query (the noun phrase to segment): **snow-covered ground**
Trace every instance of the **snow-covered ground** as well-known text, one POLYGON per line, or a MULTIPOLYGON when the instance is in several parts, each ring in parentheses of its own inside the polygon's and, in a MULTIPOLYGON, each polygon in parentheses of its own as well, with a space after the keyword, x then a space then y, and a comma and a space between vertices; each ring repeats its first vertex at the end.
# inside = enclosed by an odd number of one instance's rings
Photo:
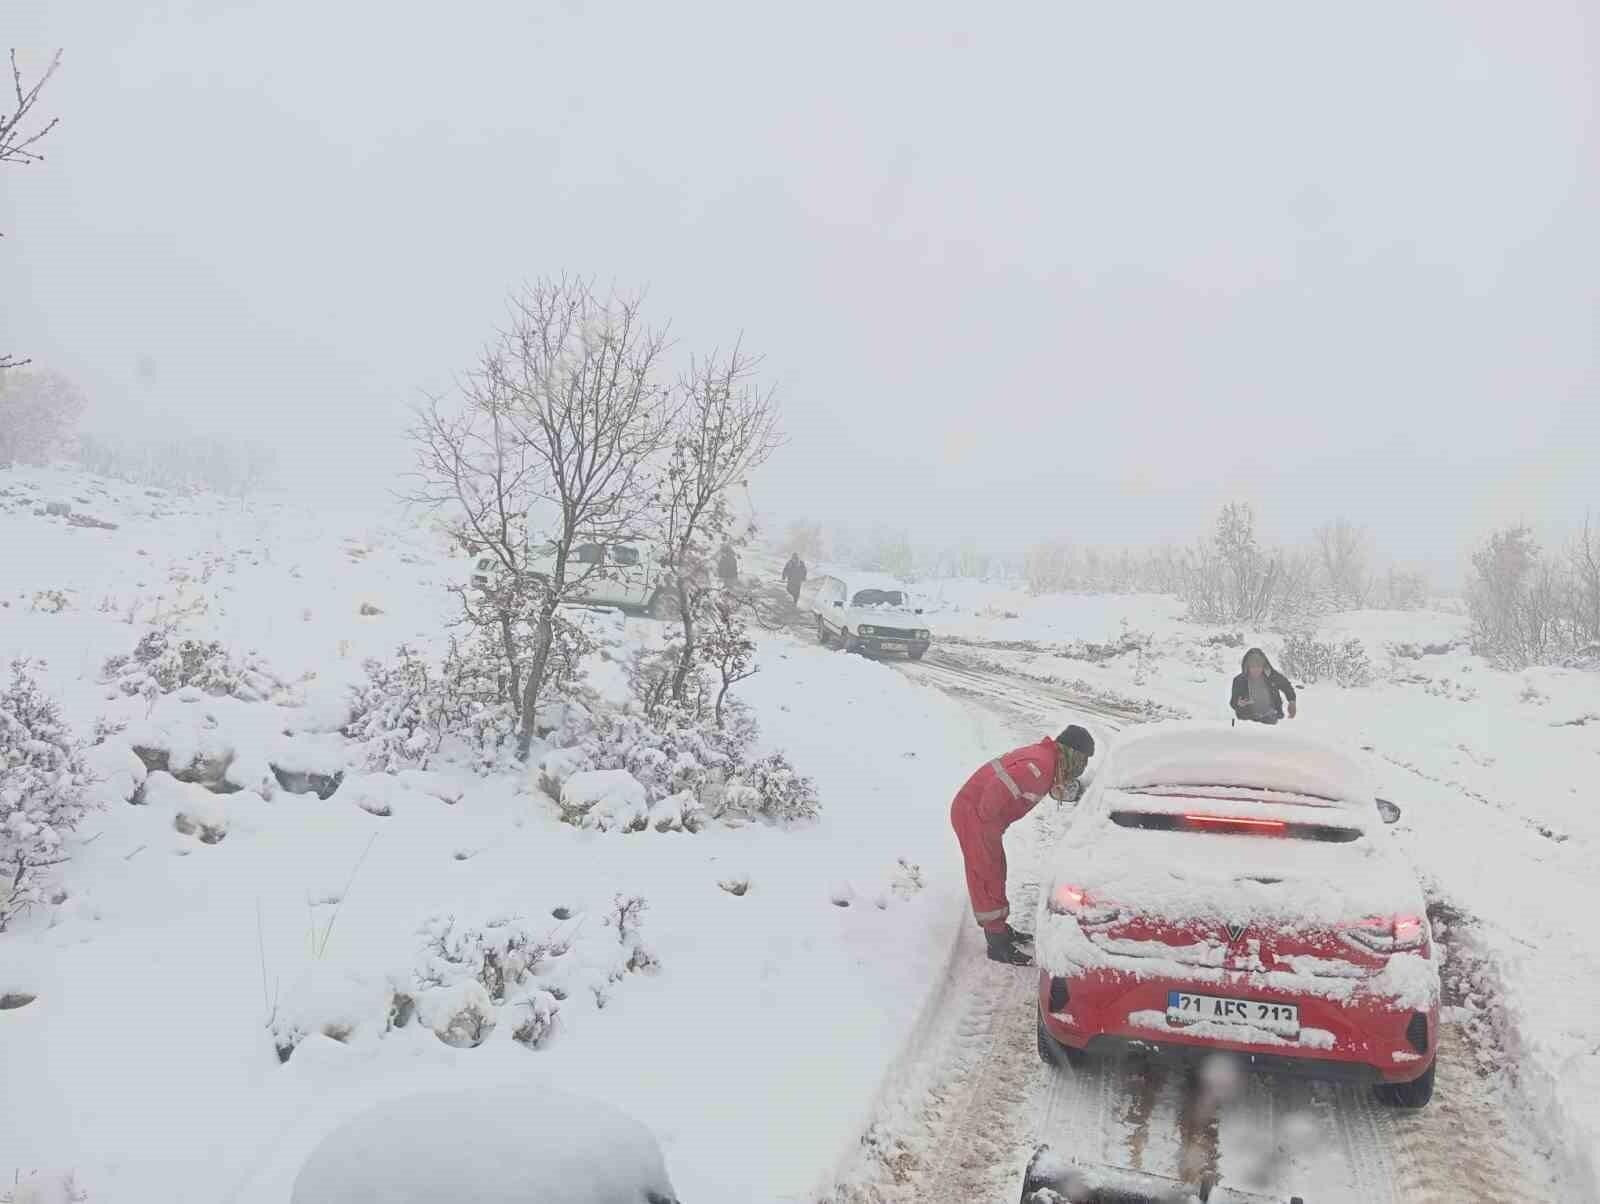
MULTIPOLYGON (((919 587, 941 642, 921 666, 878 664, 820 649, 799 630, 762 635, 759 674, 739 687, 761 720, 762 740, 816 780, 823 811, 815 824, 630 832, 574 828, 528 778, 443 770, 392 777, 368 774, 340 728, 365 657, 440 645, 453 602, 443 589, 464 571, 426 523, 162 494, 62 471, 0 471, 0 659, 27 655, 80 734, 110 733, 90 754, 102 782, 53 902, 0 933, 0 995, 33 1000, 0 1011, 0 1182, 71 1175, 87 1201, 284 1204, 301 1163, 321 1139, 373 1104, 418 1092, 545 1083, 620 1107, 654 1132, 685 1201, 814 1201, 884 1116, 884 1091, 910 1078, 937 1026, 929 1019, 969 919, 946 807, 964 776, 1031 726, 1041 735, 1078 714, 1113 727, 1148 716, 1221 716, 1244 645, 1280 652, 1278 636, 1191 626, 1168 597, 1033 597, 1011 586, 953 581, 919 587), (171 619, 248 663, 248 700, 182 692, 147 698, 103 679, 102 664, 171 619), (128 749, 140 740, 167 749, 175 772, 225 765, 224 794, 147 769, 128 749), (501 1000, 479 997, 483 949, 536 968, 501 1000), (1031 709, 988 692, 997 675, 1037 696, 1031 709), (299 790, 341 770, 348 775, 328 799, 299 790), (473 1047, 458 1027, 471 1014, 495 1026, 473 1047), (52 501, 116 529, 40 513, 52 501)), ((1450 1022, 1477 1046, 1487 1080, 1522 1108, 1568 1198, 1600 1198, 1600 1024, 1583 1005, 1600 980, 1594 777, 1600 752, 1600 677, 1572 670, 1501 674, 1465 652, 1457 613, 1337 615, 1320 638, 1361 640, 1377 676, 1371 687, 1303 689, 1298 729, 1368 750, 1386 794, 1405 809, 1396 831, 1444 921, 1474 954, 1473 973, 1446 987, 1450 1022)), ((648 619, 594 618, 611 659, 591 663, 592 685, 616 693, 621 653, 657 633, 648 619)), ((776 581, 777 563, 751 556, 745 571, 776 581)), ((615 780, 583 783, 626 806, 615 780)))
MULTIPOLYGON (((164 495, 65 473, 0 472, 0 546, 6 548, 0 657, 28 656, 81 734, 101 719, 130 725, 92 753, 104 777, 56 905, 28 913, 0 938, 0 993, 37 998, 1 1013, 0 1176, 71 1173, 90 1201, 283 1204, 300 1163, 321 1137, 373 1102, 417 1091, 542 1080, 619 1106, 658 1135, 679 1194, 692 1201, 808 1200, 867 1122, 880 1080, 947 964, 965 903, 946 816, 952 786, 993 750, 998 732, 957 704, 881 665, 835 655, 780 634, 761 641, 761 672, 740 688, 760 716, 763 744, 784 750, 820 789, 821 820, 787 830, 760 824, 687 832, 598 832, 571 827, 521 778, 433 772, 404 781, 350 778, 329 798, 274 788, 269 764, 323 773, 352 768, 353 753, 336 730, 363 657, 437 644, 451 603, 441 587, 460 570, 425 527, 164 495), (476 930, 504 953, 513 935, 560 945, 534 980, 562 994, 555 1029, 533 1049, 514 1038, 548 992, 496 1008, 499 1024, 476 1048, 448 1045, 423 1023, 393 1025, 393 1000, 408 993, 424 1023, 461 1006, 460 941, 476 930), (152 619, 183 612, 184 630, 248 654, 284 686, 274 699, 126 696, 100 678, 104 660, 131 650, 152 619), (142 767, 125 746, 158 737, 177 760, 227 750, 244 789, 222 795, 154 772, 137 806, 124 801, 142 767), (660 965, 630 972, 614 922, 617 895, 646 900, 635 938, 660 965), (119 525, 111 531, 34 513, 50 500, 119 525)), ((655 626, 642 618, 621 625, 623 642, 648 638, 655 626)))
MULTIPOLYGON (((1396 831, 1437 910, 1477 960, 1471 986, 1446 984, 1447 1017, 1465 1029, 1483 1064, 1524 1112, 1572 1198, 1600 1198, 1600 1020, 1583 1003, 1600 985, 1600 931, 1590 920, 1600 906, 1600 884, 1593 872, 1600 844, 1595 782, 1600 766, 1600 675, 1588 670, 1544 668, 1515 673, 1497 671, 1465 648, 1466 619, 1459 612, 1348 612, 1322 620, 1316 638, 1334 644, 1359 639, 1373 670, 1373 685, 1345 689, 1328 680, 1301 688, 1296 729, 1366 751, 1384 794, 1404 808, 1396 831)), ((1226 632, 1183 622, 1181 602, 1165 597, 1059 596, 1032 598, 1020 587, 962 581, 920 585, 934 628, 947 639, 945 662, 1002 671, 1023 682, 1066 683, 1113 698, 1135 696, 1196 718, 1226 718, 1229 686, 1245 647, 1259 644, 1276 660, 1284 640, 1271 632, 1226 632)))

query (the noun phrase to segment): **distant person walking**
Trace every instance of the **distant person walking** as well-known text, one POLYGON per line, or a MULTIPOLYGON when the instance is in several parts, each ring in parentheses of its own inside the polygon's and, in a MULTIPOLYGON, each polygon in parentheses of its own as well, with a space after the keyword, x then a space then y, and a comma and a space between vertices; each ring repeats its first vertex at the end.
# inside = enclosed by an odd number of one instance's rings
POLYGON ((1273 667, 1262 649, 1253 647, 1246 652, 1241 663, 1241 671, 1233 680, 1230 696, 1230 703, 1238 719, 1275 725, 1284 717, 1284 702, 1287 698, 1287 716, 1292 719, 1297 715, 1296 691, 1287 678, 1273 667))
POLYGON ((798 600, 803 584, 807 577, 807 567, 797 554, 793 552, 783 571, 783 578, 789 593, 795 605, 798 606, 798 600))
POLYGON ((739 584, 738 559, 731 544, 724 544, 718 559, 718 574, 725 587, 732 589, 739 584))

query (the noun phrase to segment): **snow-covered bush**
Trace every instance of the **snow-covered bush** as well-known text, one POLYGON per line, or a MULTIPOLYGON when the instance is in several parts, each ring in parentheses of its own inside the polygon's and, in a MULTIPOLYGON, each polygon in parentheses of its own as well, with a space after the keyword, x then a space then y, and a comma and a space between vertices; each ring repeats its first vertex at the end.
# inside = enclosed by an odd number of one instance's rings
POLYGON ((798 773, 782 752, 773 752, 737 769, 725 785, 711 813, 716 817, 756 818, 778 823, 791 823, 815 818, 820 808, 817 792, 811 779, 798 773))
POLYGON ((463 652, 453 640, 441 666, 435 667, 420 653, 402 644, 391 662, 369 659, 365 664, 367 681, 355 691, 352 717, 343 729, 345 735, 363 745, 368 768, 390 774, 409 768, 425 769, 438 758, 464 760, 481 771, 500 765, 511 748, 517 725, 517 707, 502 698, 494 679, 496 666, 463 652))
POLYGON ((46 464, 63 445, 85 407, 86 399, 81 390, 69 380, 55 373, 26 371, 13 367, 0 369, 0 467, 19 462, 46 464))
POLYGON ((11 683, 0 697, 0 932, 21 911, 44 900, 47 870, 67 860, 66 840, 90 808, 86 793, 90 780, 80 745, 54 704, 30 674, 28 661, 13 661, 11 683))
POLYGON ((19 1175, 13 1187, 0 1192, 0 1204, 87 1204, 91 1197, 72 1171, 63 1173, 33 1170, 23 1176, 19 1175))
POLYGON ((288 687, 253 653, 237 662, 220 642, 179 638, 173 626, 162 626, 147 632, 137 643, 132 653, 113 656, 105 662, 101 674, 124 694, 151 698, 190 687, 215 696, 231 696, 246 701, 263 701, 284 696, 288 687))
POLYGON ((444 1042, 462 1046, 478 1045, 505 1019, 512 1027, 512 1039, 535 1049, 552 1035, 565 1002, 586 992, 602 1009, 616 986, 631 973, 657 970, 659 962, 639 938, 640 917, 646 906, 642 897, 619 895, 600 927, 585 929, 584 917, 563 908, 553 913, 561 918, 558 928, 539 936, 521 915, 503 914, 477 925, 460 925, 454 916, 438 916, 428 921, 421 931, 424 941, 415 971, 417 1016, 444 1042), (601 937, 601 929, 611 929, 617 940, 601 937))
POLYGON ((1280 626, 1304 621, 1322 609, 1322 601, 1315 588, 1316 566, 1307 555, 1263 548, 1255 536, 1253 508, 1247 503, 1231 503, 1220 511, 1212 539, 1199 543, 1184 554, 1181 593, 1188 606, 1188 617, 1193 621, 1210 624, 1244 623, 1258 625, 1271 621, 1280 626))
POLYGON ((1600 555, 1587 529, 1583 541, 1563 560, 1545 554, 1526 525, 1495 531, 1473 556, 1473 569, 1466 588, 1472 650, 1501 668, 1519 669, 1534 665, 1560 665, 1600 635, 1600 595, 1589 592, 1600 588, 1600 561, 1585 560, 1600 555))
POLYGON ((1296 633, 1286 636, 1279 662, 1280 668, 1290 677, 1310 683, 1331 680, 1341 687, 1357 687, 1370 685, 1373 678, 1372 668, 1364 646, 1358 638, 1349 638, 1341 644, 1321 641, 1306 633, 1296 633))

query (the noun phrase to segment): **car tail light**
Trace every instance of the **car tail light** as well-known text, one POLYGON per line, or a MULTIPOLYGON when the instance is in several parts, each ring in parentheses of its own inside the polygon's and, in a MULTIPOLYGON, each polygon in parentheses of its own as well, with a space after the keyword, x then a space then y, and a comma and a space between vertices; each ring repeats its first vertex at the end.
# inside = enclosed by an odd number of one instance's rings
POLYGON ((1281 835, 1288 829, 1287 821, 1198 814, 1184 814, 1183 819, 1186 825, 1207 830, 1230 831, 1248 834, 1281 835))
POLYGON ((1059 884, 1052 893, 1048 907, 1053 914, 1071 916, 1084 925, 1097 925, 1110 923, 1121 916, 1121 909, 1102 900, 1093 899, 1084 888, 1069 884, 1059 884))
POLYGON ((1347 925, 1344 930, 1344 936, 1371 951, 1386 954, 1398 952, 1422 951, 1426 955, 1428 948, 1428 932, 1425 918, 1414 915, 1397 915, 1393 916, 1371 916, 1347 925))

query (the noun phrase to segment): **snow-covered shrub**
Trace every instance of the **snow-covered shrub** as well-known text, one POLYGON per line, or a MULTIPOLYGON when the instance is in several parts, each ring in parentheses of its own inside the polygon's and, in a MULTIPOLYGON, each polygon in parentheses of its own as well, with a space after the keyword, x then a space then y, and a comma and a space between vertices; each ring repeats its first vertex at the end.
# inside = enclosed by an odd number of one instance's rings
POLYGON ((1233 503, 1222 507, 1211 539, 1201 542, 1183 554, 1180 593, 1188 605, 1189 620, 1209 624, 1245 623, 1259 626, 1270 620, 1279 626, 1301 623, 1319 613, 1325 603, 1316 590, 1316 565, 1307 555, 1262 547, 1255 536, 1253 508, 1247 503, 1233 503))
POLYGON ((36 591, 32 598, 31 608, 37 612, 53 614, 57 614, 70 609, 71 602, 64 591, 53 589, 36 591))
POLYGON ((625 770, 643 785, 649 804, 687 792, 698 797, 709 777, 731 773, 742 761, 754 737, 754 722, 747 709, 731 702, 726 708, 724 725, 718 729, 713 719, 664 701, 653 717, 627 712, 601 712, 590 717, 584 726, 561 733, 570 744, 545 757, 546 789, 559 798, 562 781, 554 779, 564 768, 568 773, 583 770, 625 770))
POLYGON ((153 629, 139 640, 132 653, 113 656, 104 663, 101 676, 114 683, 123 694, 151 698, 191 687, 213 696, 231 696, 246 701, 262 701, 282 697, 288 689, 254 653, 237 662, 220 642, 180 638, 171 625, 153 629))
POLYGON ((639 938, 642 897, 618 895, 610 913, 585 935, 584 919, 564 907, 554 910, 561 926, 539 936, 520 915, 500 915, 478 925, 462 925, 452 916, 436 916, 420 930, 424 940, 415 972, 417 1016, 444 1042, 456 1045, 478 1045, 503 1020, 512 1026, 512 1038, 529 1047, 538 1048, 553 1033, 566 1000, 587 991, 600 1008, 629 973, 654 971, 660 964, 639 938), (618 939, 601 938, 601 928, 611 929, 618 939))
POLYGON ((90 779, 81 747, 55 705, 30 674, 28 661, 13 661, 11 683, 0 697, 0 932, 21 911, 45 899, 45 878, 50 868, 67 861, 66 840, 90 808, 86 792, 90 779))
POLYGON ((74 1172, 53 1172, 33 1170, 23 1176, 19 1175, 13 1186, 0 1192, 0 1204, 86 1204, 90 1199, 87 1190, 80 1185, 74 1172))
POLYGON ((628 771, 619 769, 582 770, 571 775, 561 786, 559 800, 563 820, 576 826, 597 828, 603 830, 641 831, 649 826, 649 804, 644 786, 628 771))
MULTIPOLYGON (((1534 665, 1559 665, 1594 638, 1587 604, 1581 603, 1587 578, 1577 553, 1566 561, 1544 554, 1529 527, 1517 526, 1494 532, 1472 557, 1473 569, 1466 588, 1472 650, 1501 668, 1519 669, 1534 665)), ((1600 625, 1600 613, 1597 609, 1591 623, 1600 625)))
POLYGON ((65 443, 87 403, 85 396, 73 382, 56 373, 21 370, 14 366, 0 371, 0 467, 17 462, 46 464, 65 443))
POLYGON ((389 663, 370 658, 365 664, 367 681, 356 690, 351 717, 342 732, 364 746, 366 766, 376 771, 394 773, 410 768, 425 769, 436 759, 462 759, 481 771, 500 765, 512 746, 517 724, 517 708, 501 699, 493 677, 495 666, 465 653, 453 641, 441 665, 435 668, 425 656, 403 644, 389 663))
POLYGON ((569 942, 555 934, 536 938, 520 916, 498 916, 479 926, 459 926, 454 916, 435 917, 424 924, 420 934, 426 939, 415 977, 420 990, 452 987, 465 980, 476 980, 492 1003, 501 1003, 549 959, 566 953, 569 942))
POLYGON ((819 813, 819 802, 814 782, 796 771, 782 752, 773 752, 737 769, 724 786, 711 814, 719 817, 757 818, 778 823, 789 823, 812 819, 819 813))
POLYGON ((1373 678, 1372 668, 1364 646, 1358 638, 1349 638, 1341 644, 1319 641, 1307 633, 1296 633, 1286 636, 1279 662, 1281 669, 1290 677, 1310 683, 1332 680, 1339 686, 1348 688, 1370 685, 1373 678))

